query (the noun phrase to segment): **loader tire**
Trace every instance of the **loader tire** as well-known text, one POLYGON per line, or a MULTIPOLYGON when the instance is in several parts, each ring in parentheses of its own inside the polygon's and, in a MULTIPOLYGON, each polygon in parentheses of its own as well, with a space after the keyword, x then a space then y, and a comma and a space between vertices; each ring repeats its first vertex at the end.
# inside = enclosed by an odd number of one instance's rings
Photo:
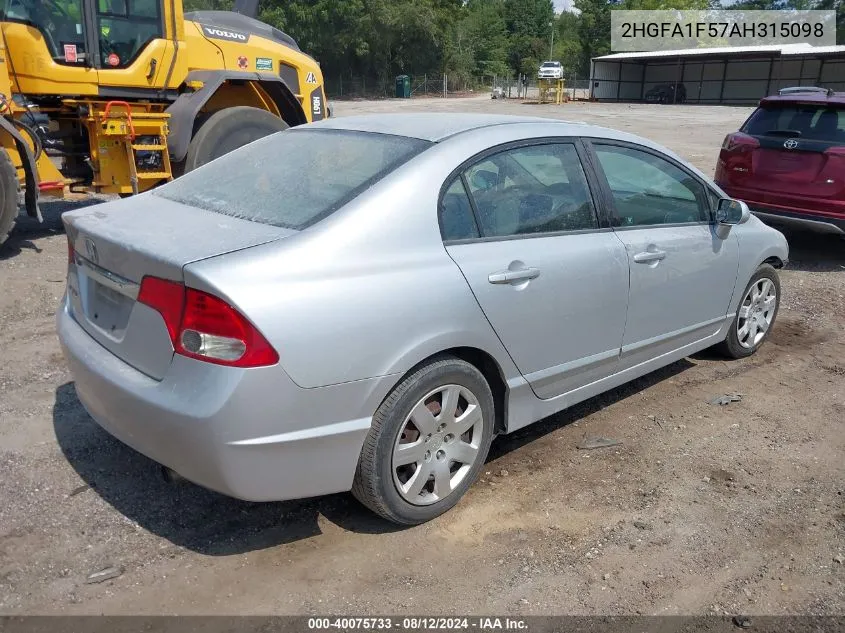
POLYGON ((184 166, 184 172, 188 172, 242 146, 276 132, 286 130, 289 126, 284 120, 267 111, 247 106, 236 106, 217 111, 208 117, 200 127, 190 142, 184 166))
POLYGON ((5 148, 0 147, 0 246, 6 241, 15 224, 19 209, 18 201, 19 183, 16 169, 8 153, 5 148))

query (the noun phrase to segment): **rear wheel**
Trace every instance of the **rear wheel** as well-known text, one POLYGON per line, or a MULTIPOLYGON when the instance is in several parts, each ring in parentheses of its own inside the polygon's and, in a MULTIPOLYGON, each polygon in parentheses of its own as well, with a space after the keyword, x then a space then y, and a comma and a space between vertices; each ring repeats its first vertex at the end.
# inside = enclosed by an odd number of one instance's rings
POLYGON ((755 353, 768 337, 774 324, 779 309, 780 291, 779 275, 772 266, 765 264, 758 268, 746 287, 735 317, 725 341, 719 345, 719 350, 729 357, 736 359, 747 357, 755 353))
POLYGON ((455 505, 478 476, 484 465, 493 436, 494 405, 491 391, 483 375, 473 365, 452 357, 444 357, 420 368, 404 379, 391 393, 377 410, 359 460, 352 491, 355 497, 373 511, 393 522, 406 525, 423 523, 445 512, 455 505))
POLYGON ((18 201, 19 183, 16 169, 8 153, 4 148, 0 148, 0 244, 6 241, 15 224, 18 213, 18 201))
POLYGON ((268 111, 246 106, 236 106, 217 111, 209 116, 199 128, 190 143, 184 165, 183 171, 188 172, 235 149, 273 133, 284 130, 289 127, 285 121, 268 111))

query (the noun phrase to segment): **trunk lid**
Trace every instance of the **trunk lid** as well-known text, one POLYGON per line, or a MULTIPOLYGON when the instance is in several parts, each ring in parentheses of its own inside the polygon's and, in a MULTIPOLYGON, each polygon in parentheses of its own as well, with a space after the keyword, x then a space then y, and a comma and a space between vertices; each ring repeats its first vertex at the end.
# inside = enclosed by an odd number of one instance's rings
POLYGON ((231 217, 189 206, 157 196, 141 195, 132 198, 63 214, 70 249, 68 280, 68 309, 75 320, 94 339, 125 362, 153 378, 162 379, 172 360, 173 348, 165 322, 158 312, 136 300, 143 277, 148 275, 183 282, 183 267, 189 263, 283 238, 296 231, 231 217))

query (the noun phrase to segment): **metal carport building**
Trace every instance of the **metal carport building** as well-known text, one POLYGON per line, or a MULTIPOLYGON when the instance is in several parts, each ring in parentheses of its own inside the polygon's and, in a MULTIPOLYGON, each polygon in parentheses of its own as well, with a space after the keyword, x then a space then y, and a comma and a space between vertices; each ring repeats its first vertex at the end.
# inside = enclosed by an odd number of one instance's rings
POLYGON ((600 101, 644 101, 646 92, 660 84, 683 83, 686 91, 686 102, 701 104, 752 104, 783 87, 803 85, 825 87, 845 92, 845 46, 814 47, 808 44, 790 44, 792 45, 733 47, 618 53, 592 58, 590 98, 600 101))

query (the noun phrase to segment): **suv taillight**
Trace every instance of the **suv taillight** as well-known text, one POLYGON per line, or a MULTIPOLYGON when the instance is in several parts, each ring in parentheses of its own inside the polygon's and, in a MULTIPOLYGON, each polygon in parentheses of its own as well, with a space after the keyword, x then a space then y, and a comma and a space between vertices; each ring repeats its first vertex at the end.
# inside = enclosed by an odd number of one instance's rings
POLYGON ((715 177, 716 182, 723 185, 729 183, 735 178, 743 178, 752 172, 752 152, 760 146, 759 140, 741 132, 736 132, 726 136, 723 142, 717 163, 715 177))
POLYGON ((721 149, 728 152, 743 151, 747 151, 761 147, 759 141, 755 138, 741 132, 738 132, 727 135, 723 142, 721 149))
POLYGON ((231 367, 256 367, 276 364, 280 357, 254 325, 228 303, 213 295, 191 288, 186 288, 183 284, 146 275, 142 281, 137 301, 161 313, 176 353, 192 358, 231 367))

